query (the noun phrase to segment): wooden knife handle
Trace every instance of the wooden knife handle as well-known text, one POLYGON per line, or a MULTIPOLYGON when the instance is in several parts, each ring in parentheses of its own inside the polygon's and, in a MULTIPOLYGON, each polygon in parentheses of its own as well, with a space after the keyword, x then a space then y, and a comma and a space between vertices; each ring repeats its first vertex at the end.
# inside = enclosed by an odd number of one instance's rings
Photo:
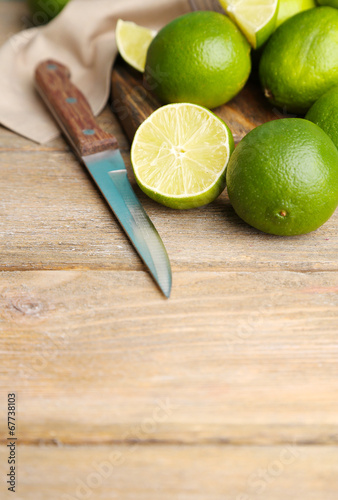
POLYGON ((35 77, 37 89, 56 120, 77 154, 81 157, 100 152, 109 149, 115 149, 119 146, 115 137, 103 131, 98 125, 95 119, 89 104, 85 97, 81 92, 70 80, 71 75, 69 69, 65 66, 53 60, 48 60, 39 64, 35 72, 35 77))

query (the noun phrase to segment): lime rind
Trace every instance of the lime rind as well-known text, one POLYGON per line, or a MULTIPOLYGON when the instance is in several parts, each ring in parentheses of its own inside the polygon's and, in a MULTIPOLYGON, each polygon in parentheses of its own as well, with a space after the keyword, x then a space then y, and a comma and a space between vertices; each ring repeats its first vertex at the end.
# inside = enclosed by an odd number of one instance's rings
POLYGON ((259 76, 266 96, 272 104, 283 109, 286 113, 305 114, 316 100, 338 83, 338 52, 337 48, 338 34, 338 10, 327 7, 318 7, 301 12, 290 18, 281 25, 271 37, 262 54, 259 65, 259 76))
POLYGON ((317 7, 315 0, 280 0, 276 24, 276 29, 287 20, 297 14, 306 10, 317 7))
POLYGON ((337 148, 338 150, 338 124, 337 120, 338 110, 338 86, 336 86, 324 94, 314 103, 305 116, 305 118, 319 126, 331 139, 337 148))
POLYGON ((222 6, 233 21, 237 24, 253 48, 256 49, 262 46, 268 39, 274 31, 276 27, 279 4, 279 0, 219 0, 222 6))
POLYGON ((226 124, 218 117, 206 108, 188 103, 179 103, 161 107, 156 111, 141 125, 136 133, 131 150, 131 160, 138 185, 149 197, 171 208, 191 208, 204 205, 214 200, 223 190, 225 186, 225 172, 229 159, 234 147, 232 135, 226 124))
POLYGON ((335 211, 338 203, 338 152, 333 143, 323 130, 307 120, 296 118, 287 118, 271 121, 257 127, 246 135, 239 144, 231 158, 227 170, 227 186, 229 199, 237 215, 255 228, 270 234, 289 236, 304 234, 315 230, 327 221, 335 211))
POLYGON ((132 22, 119 19, 116 26, 116 42, 119 53, 126 62, 135 69, 143 73, 145 69, 147 51, 151 42, 156 34, 156 31, 140 26, 132 22))
POLYGON ((338 8, 338 0, 317 0, 317 3, 321 6, 329 6, 334 8, 338 8))

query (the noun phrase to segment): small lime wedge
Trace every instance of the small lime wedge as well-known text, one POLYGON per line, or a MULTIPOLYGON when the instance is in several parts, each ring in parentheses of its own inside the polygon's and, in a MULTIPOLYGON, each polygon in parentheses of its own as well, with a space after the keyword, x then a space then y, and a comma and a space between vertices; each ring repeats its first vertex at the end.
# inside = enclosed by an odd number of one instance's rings
POLYGON ((177 209, 188 209, 208 204, 215 199, 225 189, 225 172, 231 154, 234 148, 233 138, 231 132, 225 123, 218 117, 207 109, 197 105, 186 103, 178 103, 165 106, 158 109, 139 127, 135 135, 131 150, 131 160, 137 182, 140 187, 149 197, 162 204, 177 209))
POLYGON ((147 52, 149 46, 156 33, 157 32, 141 26, 139 26, 132 22, 124 21, 119 18, 116 28, 116 42, 118 50, 122 57, 127 63, 140 72, 144 72, 147 52))
POLYGON ((263 45, 274 31, 276 26, 277 16, 278 12, 279 0, 219 0, 221 5, 229 16, 238 26, 246 37, 252 47, 256 49, 263 45))

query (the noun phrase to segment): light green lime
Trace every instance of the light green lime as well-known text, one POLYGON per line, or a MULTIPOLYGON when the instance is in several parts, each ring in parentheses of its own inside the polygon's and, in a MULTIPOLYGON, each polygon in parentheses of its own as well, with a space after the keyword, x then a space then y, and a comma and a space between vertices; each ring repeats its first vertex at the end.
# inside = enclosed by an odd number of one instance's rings
POLYGON ((300 13, 289 19, 279 27, 269 40, 261 58, 259 72, 265 94, 273 104, 283 108, 288 112, 305 113, 316 100, 333 86, 338 85, 338 10, 328 7, 318 7, 300 13))
POLYGON ((259 230, 276 235, 297 235, 313 231, 326 222, 336 209, 338 202, 338 151, 329 137, 316 125, 304 119, 290 118, 271 121, 258 127, 249 133, 239 144, 231 157, 227 170, 226 178, 229 197, 235 211, 246 222, 259 230))
POLYGON ((231 132, 225 123, 209 110, 200 106, 188 103, 166 105, 158 109, 140 126, 135 135, 131 150, 131 161, 137 182, 140 187, 149 197, 162 204, 176 209, 188 209, 208 204, 216 198, 225 188, 225 171, 231 154, 234 148, 233 138, 231 132))
POLYGON ((190 102, 210 108, 214 108, 228 101, 241 90, 248 78, 251 66, 250 55, 250 46, 240 31, 230 19, 219 13, 208 11, 202 11, 186 14, 176 19, 163 28, 154 39, 148 49, 145 72, 146 84, 163 103, 190 102))
POLYGON ((155 31, 138 25, 132 22, 126 21, 119 19, 116 26, 116 43, 120 54, 125 61, 135 69, 141 72, 144 72, 147 52, 149 46, 156 33, 155 31))
POLYGON ((303 11, 316 7, 315 0, 280 0, 278 13, 276 27, 278 27, 284 22, 291 17, 303 11))
MULTIPOLYGON (((279 0, 279 5, 277 18, 276 23, 275 30, 284 22, 291 17, 295 15, 300 12, 316 7, 315 0, 279 0)), ((259 79, 257 74, 258 70, 259 62, 265 47, 264 45, 257 49, 259 50, 255 50, 251 51, 252 65, 253 72, 252 70, 251 76, 255 81, 259 79)))
POLYGON ((262 46, 268 39, 275 29, 279 4, 279 0, 219 0, 223 8, 230 17, 240 28, 253 48, 256 49, 262 46))
POLYGON ((306 115, 305 118, 315 123, 324 130, 338 148, 338 85, 326 93, 315 102, 306 115))

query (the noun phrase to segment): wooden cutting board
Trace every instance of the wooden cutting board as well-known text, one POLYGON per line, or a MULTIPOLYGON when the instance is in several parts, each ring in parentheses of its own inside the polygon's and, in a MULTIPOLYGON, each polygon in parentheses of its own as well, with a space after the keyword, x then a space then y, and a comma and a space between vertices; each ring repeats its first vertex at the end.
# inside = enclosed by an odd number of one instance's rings
MULTIPOLYGON (((117 114, 129 140, 132 141, 136 130, 141 123, 154 111, 162 104, 147 90, 143 84, 143 76, 118 58, 114 66, 112 74, 112 109, 117 114)), ((229 102, 213 110, 218 115, 228 124, 233 134, 236 145, 250 130, 266 122, 283 117, 282 113, 271 105, 264 96, 258 81, 252 78, 238 95, 229 102)))

